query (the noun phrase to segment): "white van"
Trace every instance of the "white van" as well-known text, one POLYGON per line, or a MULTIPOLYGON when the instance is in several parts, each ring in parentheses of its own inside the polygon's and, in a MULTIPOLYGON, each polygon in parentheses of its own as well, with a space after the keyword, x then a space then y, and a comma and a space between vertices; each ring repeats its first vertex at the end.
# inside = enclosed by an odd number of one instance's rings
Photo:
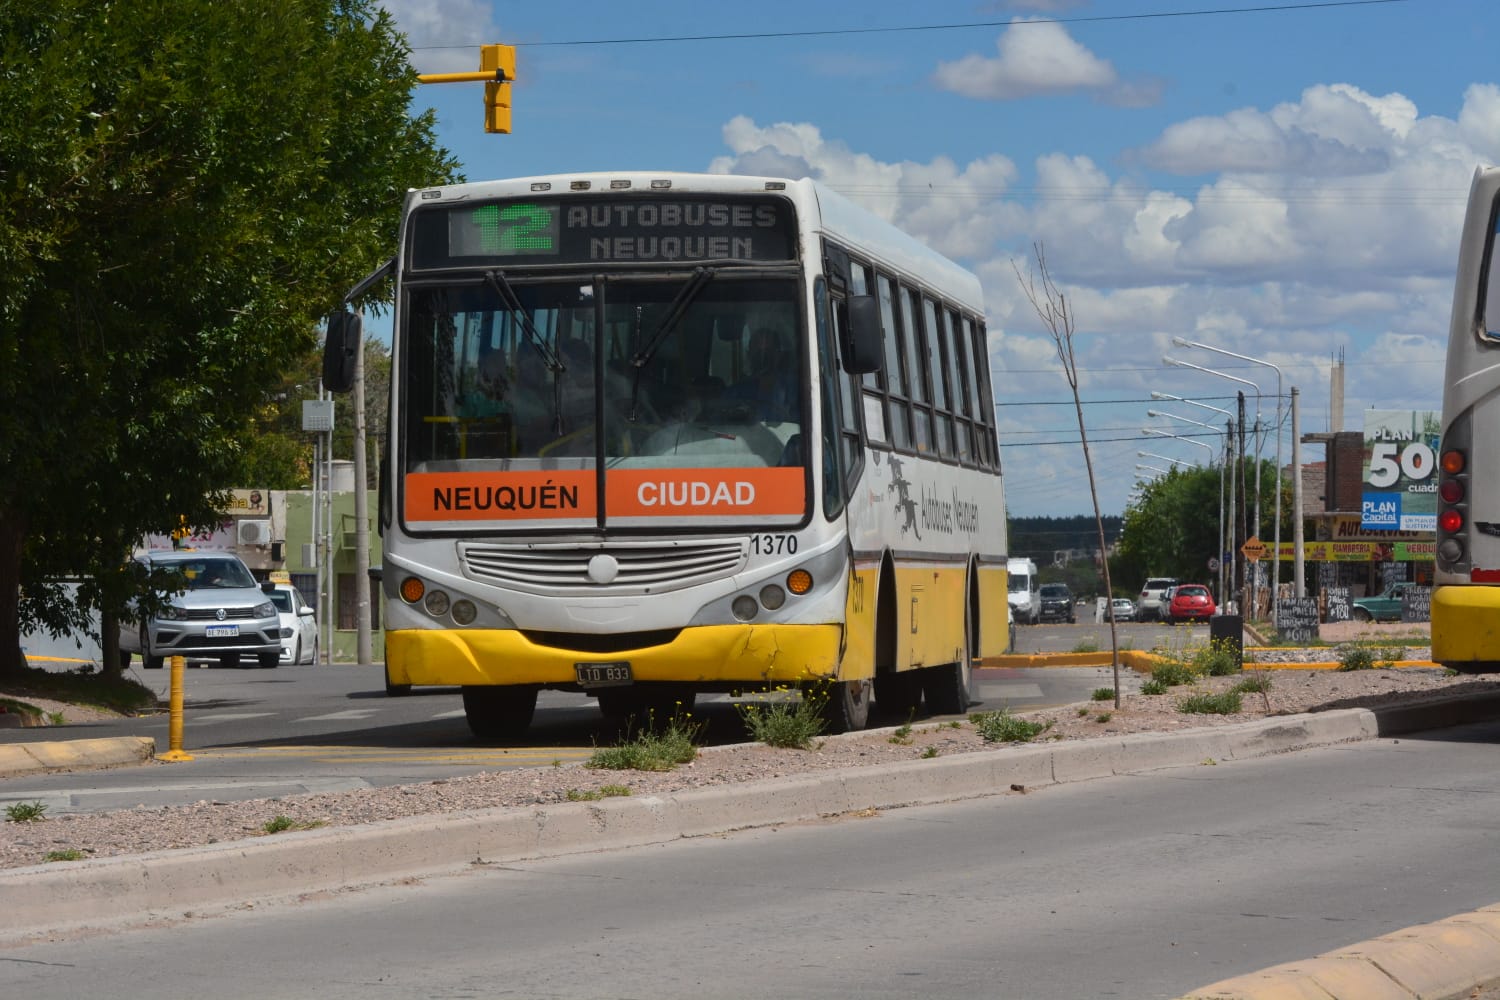
POLYGON ((1040 615, 1040 602, 1038 572, 1035 562, 1030 559, 1012 558, 1007 560, 1008 586, 1008 600, 1013 622, 1037 625, 1040 615))

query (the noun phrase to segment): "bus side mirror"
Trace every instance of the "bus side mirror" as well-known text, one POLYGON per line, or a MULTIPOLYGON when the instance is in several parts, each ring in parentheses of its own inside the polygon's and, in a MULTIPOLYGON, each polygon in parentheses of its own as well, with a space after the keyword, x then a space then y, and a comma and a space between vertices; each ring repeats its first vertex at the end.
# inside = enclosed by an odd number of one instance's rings
POLYGON ((324 351, 322 379, 325 387, 331 392, 340 393, 349 391, 353 386, 358 352, 361 348, 362 334, 362 321, 359 315, 344 311, 329 316, 324 351))
POLYGON ((883 348, 879 306, 875 297, 871 295, 854 295, 847 300, 847 342, 843 345, 843 368, 850 374, 860 375, 878 372, 882 366, 883 348))

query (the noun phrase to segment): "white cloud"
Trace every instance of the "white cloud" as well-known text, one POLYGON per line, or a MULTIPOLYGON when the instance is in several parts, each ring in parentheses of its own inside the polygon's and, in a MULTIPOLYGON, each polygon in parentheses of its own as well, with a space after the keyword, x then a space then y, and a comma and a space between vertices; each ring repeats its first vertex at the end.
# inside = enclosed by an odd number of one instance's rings
MULTIPOLYGON (((1500 159, 1500 86, 1471 85, 1456 118, 1426 115, 1402 94, 1373 95, 1343 83, 1306 88, 1296 101, 1175 123, 1137 153, 1137 162, 1202 179, 1180 190, 1158 186, 1085 156, 1054 151, 1023 167, 998 152, 962 165, 941 156, 922 163, 880 161, 806 123, 759 124, 741 116, 723 127, 728 153, 712 165, 719 172, 771 171, 816 177, 972 268, 984 286, 995 388, 1000 399, 1065 400, 1069 394, 1053 342, 1024 295, 1014 269, 1027 270, 1038 241, 1076 319, 1075 340, 1084 399, 1141 399, 1158 390, 1229 406, 1243 384, 1202 372, 1160 365, 1165 353, 1257 383, 1269 417, 1276 383, 1273 371, 1171 343, 1178 335, 1281 366, 1285 387, 1300 387, 1302 430, 1321 431, 1334 424, 1328 396, 1329 372, 1340 357, 1347 363, 1343 425, 1357 429, 1365 407, 1428 408, 1438 406, 1456 241, 1474 164, 1500 159)), ((1054 511, 1058 495, 1085 496, 1076 446, 1019 446, 1048 436, 1021 432, 1058 427, 1072 409, 1001 407, 1012 512, 1054 511)), ((1144 420, 1145 405, 1088 408, 1088 424, 1128 441, 1144 420)), ((1131 470, 1122 444, 1101 444, 1093 453, 1105 462, 1109 509, 1121 509, 1131 470)))
POLYGON ((1050 22, 1017 20, 1000 35, 996 42, 998 56, 994 58, 971 54, 955 62, 941 62, 934 74, 934 81, 942 88, 968 97, 992 100, 1011 100, 1039 95, 1080 91, 1107 90, 1119 81, 1114 67, 1076 42, 1062 25, 1050 22))
POLYGON ((412 62, 421 73, 459 72, 479 69, 478 45, 482 42, 498 42, 502 39, 493 17, 493 6, 486 0, 379 0, 379 4, 393 16, 413 49, 412 62))

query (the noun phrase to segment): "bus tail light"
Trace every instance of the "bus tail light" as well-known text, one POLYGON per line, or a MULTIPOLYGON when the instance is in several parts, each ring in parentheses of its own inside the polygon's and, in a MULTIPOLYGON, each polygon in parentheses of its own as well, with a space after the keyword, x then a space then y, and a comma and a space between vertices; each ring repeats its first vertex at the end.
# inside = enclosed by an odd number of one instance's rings
POLYGON ((1463 527, 1464 521, 1463 516, 1458 510, 1448 509, 1439 514, 1438 523, 1442 531, 1452 534, 1459 532, 1463 527))
POLYGON ((1464 500, 1464 488, 1462 482, 1456 479, 1446 479, 1440 484, 1439 495, 1444 502, 1450 504, 1456 504, 1464 500))
POLYGON ((1455 449, 1450 449, 1442 453, 1440 464, 1442 471, 1450 475, 1456 475, 1462 473, 1466 467, 1466 458, 1463 451, 1455 449))

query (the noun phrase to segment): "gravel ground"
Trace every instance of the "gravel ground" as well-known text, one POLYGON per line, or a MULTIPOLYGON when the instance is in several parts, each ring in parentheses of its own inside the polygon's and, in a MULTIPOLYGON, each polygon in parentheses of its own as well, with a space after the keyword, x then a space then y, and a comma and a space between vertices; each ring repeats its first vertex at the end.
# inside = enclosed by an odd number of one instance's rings
MULTIPOLYGON (((776 749, 756 744, 706 748, 692 762, 668 772, 603 770, 580 764, 486 773, 414 785, 234 802, 202 801, 189 806, 132 809, 100 814, 64 815, 33 822, 0 822, 0 869, 37 864, 53 851, 76 850, 88 857, 104 857, 264 836, 265 823, 281 815, 299 824, 343 826, 418 815, 497 807, 531 807, 561 802, 608 785, 627 787, 632 795, 664 794, 731 783, 801 776, 813 772, 971 753, 1005 753, 1007 746, 985 742, 971 721, 954 726, 918 723, 905 731, 880 730, 821 739, 809 750, 776 749)), ((1329 670, 1256 670, 1248 663, 1245 676, 1205 678, 1192 687, 1176 687, 1157 697, 1124 692, 1119 710, 1111 700, 1016 714, 1048 726, 1037 740, 1079 740, 1145 732, 1174 732, 1236 723, 1265 717, 1356 706, 1373 707, 1429 698, 1500 690, 1500 680, 1448 675, 1438 668, 1379 669, 1344 672, 1329 670), (1243 694, 1241 711, 1233 715, 1189 715, 1177 708, 1187 694, 1225 692, 1246 676, 1270 678, 1269 692, 1243 694)), ((38 705, 47 710, 73 711, 72 706, 38 705)), ((1126 691, 1138 687, 1138 678, 1131 677, 1126 691)))

